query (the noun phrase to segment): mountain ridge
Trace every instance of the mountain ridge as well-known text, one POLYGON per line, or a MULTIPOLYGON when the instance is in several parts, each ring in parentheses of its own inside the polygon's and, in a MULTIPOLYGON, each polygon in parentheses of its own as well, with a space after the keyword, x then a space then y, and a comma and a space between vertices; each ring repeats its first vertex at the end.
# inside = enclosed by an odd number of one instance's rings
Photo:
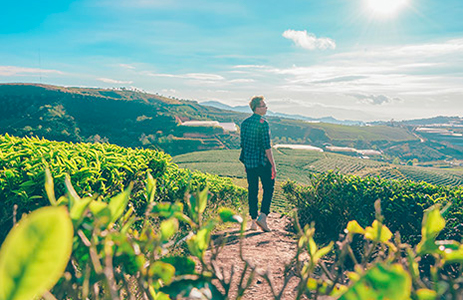
MULTIPOLYGON (((174 155, 196 151, 226 149, 240 149, 239 132, 219 127, 186 126, 184 122, 189 120, 231 122, 239 125, 251 113, 236 112, 203 105, 195 101, 171 98, 138 90, 65 87, 38 84, 0 84, 0 134, 6 133, 17 136, 37 136, 52 140, 75 142, 107 142, 127 147, 155 148, 174 155)), ((301 144, 319 147, 327 145, 360 149, 372 149, 384 152, 383 159, 391 160, 396 157, 402 160, 416 159, 423 161, 463 158, 463 147, 457 147, 447 140, 442 139, 436 142, 433 135, 414 131, 415 127, 396 123, 371 126, 346 125, 300 120, 268 115, 273 144, 301 144)))
MULTIPOLYGON (((339 120, 331 116, 319 118, 314 118, 296 114, 290 114, 274 112, 270 110, 266 112, 268 116, 292 119, 301 120, 312 122, 319 122, 335 124, 346 125, 365 125, 366 123, 362 121, 350 120, 339 120)), ((199 102, 199 104, 205 106, 209 106, 232 111, 239 112, 250 113, 252 112, 249 106, 245 105, 246 106, 231 106, 223 103, 219 101, 205 101, 203 102, 199 102)))

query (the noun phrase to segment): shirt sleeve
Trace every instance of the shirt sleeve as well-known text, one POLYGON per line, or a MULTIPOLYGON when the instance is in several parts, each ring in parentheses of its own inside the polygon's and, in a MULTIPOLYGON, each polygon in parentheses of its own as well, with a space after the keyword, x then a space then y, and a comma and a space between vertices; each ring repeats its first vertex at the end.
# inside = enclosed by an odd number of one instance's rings
POLYGON ((271 140, 270 135, 270 131, 269 127, 268 122, 264 122, 262 125, 262 140, 263 146, 265 150, 271 149, 271 145, 270 140, 271 140))

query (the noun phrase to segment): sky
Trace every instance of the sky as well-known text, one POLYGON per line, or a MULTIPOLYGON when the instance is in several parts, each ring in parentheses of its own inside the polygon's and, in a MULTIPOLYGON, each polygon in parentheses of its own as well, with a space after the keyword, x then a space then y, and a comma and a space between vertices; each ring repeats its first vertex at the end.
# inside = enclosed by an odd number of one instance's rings
POLYGON ((463 0, 457 0, 231 0, 227 1, 215 0, 48 0, 38 1, 24 0, 3 2, 0 14, 0 83, 25 82, 77 87, 114 88, 130 88, 177 98, 199 101, 218 101, 232 106, 245 105, 253 95, 264 95, 271 111, 317 117, 331 116, 343 120, 399 120, 425 118, 442 115, 463 117, 463 0))

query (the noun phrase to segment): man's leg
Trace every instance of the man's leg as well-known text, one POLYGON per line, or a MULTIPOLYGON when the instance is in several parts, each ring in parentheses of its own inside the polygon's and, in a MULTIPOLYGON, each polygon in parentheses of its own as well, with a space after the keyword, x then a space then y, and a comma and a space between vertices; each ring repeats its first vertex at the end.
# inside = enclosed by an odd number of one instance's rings
POLYGON ((261 212, 267 215, 270 213, 270 208, 273 195, 274 189, 275 180, 271 178, 272 174, 271 170, 271 166, 272 165, 268 164, 267 165, 260 168, 261 170, 260 175, 262 183, 263 189, 263 197, 261 207, 261 212))
POLYGON ((248 196, 249 212, 253 220, 257 219, 258 211, 258 189, 259 177, 258 168, 249 168, 251 169, 246 169, 248 185, 248 196))

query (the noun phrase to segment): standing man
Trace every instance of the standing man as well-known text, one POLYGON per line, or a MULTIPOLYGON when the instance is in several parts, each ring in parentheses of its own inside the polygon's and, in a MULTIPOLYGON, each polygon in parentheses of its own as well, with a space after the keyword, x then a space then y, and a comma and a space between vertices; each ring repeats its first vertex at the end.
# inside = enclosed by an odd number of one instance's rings
POLYGON ((256 230, 258 225, 264 231, 268 232, 270 230, 267 224, 267 216, 270 211, 270 207, 273 194, 276 174, 276 168, 271 148, 269 124, 263 117, 267 111, 267 107, 263 96, 256 96, 251 99, 249 104, 254 114, 241 123, 241 150, 240 161, 244 163, 247 175, 249 209, 252 220, 251 230, 256 230), (258 217, 258 195, 259 177, 261 181, 263 189, 263 197, 261 207, 261 212, 258 217))

